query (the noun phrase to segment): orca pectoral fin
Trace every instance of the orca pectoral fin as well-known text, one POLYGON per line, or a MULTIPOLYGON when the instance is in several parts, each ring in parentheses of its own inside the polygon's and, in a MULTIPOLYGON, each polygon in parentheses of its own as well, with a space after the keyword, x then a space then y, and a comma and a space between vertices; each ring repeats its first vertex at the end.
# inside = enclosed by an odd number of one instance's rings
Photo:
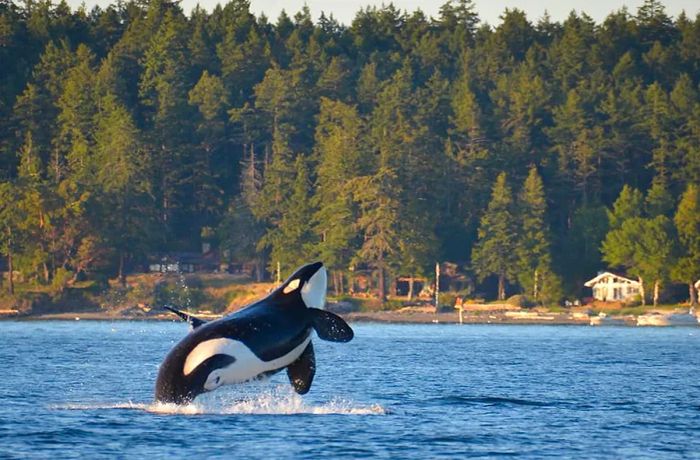
POLYGON ((183 320, 189 323, 192 327, 192 329, 195 329, 207 322, 203 320, 189 314, 181 311, 169 306, 164 306, 164 308, 174 313, 178 316, 183 320))
POLYGON ((298 394, 306 394, 310 389, 315 373, 315 355, 312 342, 309 342, 306 348, 299 358, 287 367, 287 374, 292 385, 298 394))
POLYGON ((354 333, 350 326, 339 316, 327 311, 318 309, 310 308, 312 318, 313 326, 319 337, 324 340, 336 342, 348 342, 353 339, 354 333))

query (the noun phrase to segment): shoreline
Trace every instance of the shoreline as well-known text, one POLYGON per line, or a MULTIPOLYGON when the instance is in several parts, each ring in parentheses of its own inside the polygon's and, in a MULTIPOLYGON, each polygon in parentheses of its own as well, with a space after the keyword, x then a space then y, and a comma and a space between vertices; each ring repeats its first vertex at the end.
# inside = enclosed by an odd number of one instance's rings
MULTIPOLYGON (((0 316, 0 321, 144 321, 166 321, 179 322, 179 319, 170 314, 147 314, 141 315, 125 314, 116 314, 108 312, 93 311, 71 312, 20 315, 20 314, 0 316)), ((338 314, 347 321, 353 323, 421 324, 459 324, 459 317, 457 312, 440 313, 385 311, 340 313, 338 314)), ((591 320, 587 317, 574 318, 570 315, 562 314, 555 314, 526 317, 510 317, 500 313, 499 314, 463 315, 463 324, 501 324, 524 325, 558 325, 589 326, 591 320)), ((203 317, 216 318, 220 315, 197 315, 203 317)), ((634 320, 625 325, 636 326, 634 320)))
MULTIPOLYGON (((646 326, 700 326, 696 318, 689 317, 682 309, 649 311, 644 314, 597 315, 581 311, 553 312, 533 310, 493 308, 489 310, 481 306, 477 308, 464 309, 461 324, 549 325, 570 326, 594 326, 598 327, 615 326, 629 327, 646 326)), ((0 310, 0 321, 168 321, 177 322, 181 320, 169 312, 155 309, 129 308, 130 309, 90 310, 81 310, 38 313, 22 313, 16 310, 0 310)), ((431 308, 421 307, 405 307, 397 310, 341 311, 332 308, 328 310, 339 315, 349 322, 354 323, 420 324, 460 324, 460 314, 456 311, 448 311, 436 313, 431 308)), ((191 314, 205 320, 214 320, 231 313, 215 314, 207 311, 191 312, 191 314)))

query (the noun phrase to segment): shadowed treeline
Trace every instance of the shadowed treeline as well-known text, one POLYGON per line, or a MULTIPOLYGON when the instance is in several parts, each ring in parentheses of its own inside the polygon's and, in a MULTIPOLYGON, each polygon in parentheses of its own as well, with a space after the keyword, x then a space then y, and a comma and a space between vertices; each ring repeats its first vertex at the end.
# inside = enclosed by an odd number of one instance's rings
POLYGON ((562 24, 543 18, 534 23, 519 10, 506 10, 498 27, 482 25, 471 0, 449 0, 435 19, 389 7, 361 9, 347 28, 325 14, 314 24, 307 9, 272 20, 251 15, 246 0, 234 0, 209 12, 197 8, 187 17, 177 4, 163 0, 121 2, 102 9, 72 11, 64 2, 0 0, 0 252, 7 256, 6 268, 26 281, 63 287, 80 278, 123 277, 157 251, 195 251, 206 241, 230 260, 255 264, 261 277, 265 267, 287 273, 301 263, 320 257, 330 268, 335 290, 345 291, 349 271, 371 270, 383 297, 388 276, 426 276, 437 261, 457 261, 478 286, 500 297, 520 291, 547 302, 578 294, 583 281, 607 265, 655 283, 690 283, 700 276, 700 251, 697 192, 700 168, 700 17, 668 17, 661 2, 647 0, 638 11, 613 11, 601 25, 573 12, 562 24), (654 241, 642 241, 649 234, 662 235, 654 241))

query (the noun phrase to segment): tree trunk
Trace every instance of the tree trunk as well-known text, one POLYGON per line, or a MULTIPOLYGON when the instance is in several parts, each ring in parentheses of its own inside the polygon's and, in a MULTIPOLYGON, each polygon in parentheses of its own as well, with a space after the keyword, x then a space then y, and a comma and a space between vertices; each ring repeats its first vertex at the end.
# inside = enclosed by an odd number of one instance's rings
POLYGON ((504 275, 500 274, 498 280, 498 300, 505 300, 505 279, 504 275))
POLYGON ((256 260, 255 265, 255 279, 258 283, 262 281, 263 269, 263 262, 260 260, 256 260))
POLYGON ((379 299, 383 306, 386 301, 386 290, 384 276, 384 268, 381 263, 378 267, 378 291, 379 299))
POLYGON ((13 270, 13 255, 12 251, 11 246, 11 244, 8 250, 8 258, 9 280, 9 293, 10 295, 14 295, 14 291, 13 270))
POLYGON ((537 301, 539 292, 539 285, 538 287, 539 276, 538 269, 535 269, 534 274, 533 298, 533 300, 537 301))
POLYGON ((122 287, 126 287, 126 278, 124 270, 124 258, 125 258, 123 249, 119 251, 119 257, 118 278, 118 279, 122 287))
POLYGON ((693 307, 697 307, 698 304, 697 293, 692 281, 689 284, 689 292, 690 306, 693 307))
POLYGON ((644 286, 642 277, 638 277, 638 281, 640 284, 640 294, 641 298, 642 306, 646 306, 646 299, 644 286))
POLYGON ((655 280, 654 284, 653 299, 653 306, 656 308, 658 304, 660 285, 659 280, 655 280))
POLYGON ((339 285, 340 283, 339 289, 340 295, 344 295, 345 291, 344 287, 344 272, 341 270, 340 269, 338 276, 339 274, 339 285))
POLYGON ((414 278, 411 276, 409 279, 409 287, 407 297, 408 302, 413 300, 414 290, 414 278))
POLYGON ((339 295, 340 285, 339 278, 339 274, 337 270, 333 270, 333 278, 334 292, 336 297, 340 296, 339 295))

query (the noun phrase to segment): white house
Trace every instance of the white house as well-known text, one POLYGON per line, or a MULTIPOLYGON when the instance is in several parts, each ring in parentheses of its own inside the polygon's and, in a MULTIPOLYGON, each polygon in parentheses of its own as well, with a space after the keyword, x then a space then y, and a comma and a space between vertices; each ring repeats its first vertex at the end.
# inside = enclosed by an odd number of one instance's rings
POLYGON ((700 297, 700 280, 698 280, 694 285, 694 286, 697 291, 699 299, 700 297))
POLYGON ((615 301, 624 300, 630 297, 637 296, 640 292, 640 283, 636 281, 608 272, 602 272, 592 279, 586 282, 584 286, 592 288, 594 299, 602 301, 615 301))

